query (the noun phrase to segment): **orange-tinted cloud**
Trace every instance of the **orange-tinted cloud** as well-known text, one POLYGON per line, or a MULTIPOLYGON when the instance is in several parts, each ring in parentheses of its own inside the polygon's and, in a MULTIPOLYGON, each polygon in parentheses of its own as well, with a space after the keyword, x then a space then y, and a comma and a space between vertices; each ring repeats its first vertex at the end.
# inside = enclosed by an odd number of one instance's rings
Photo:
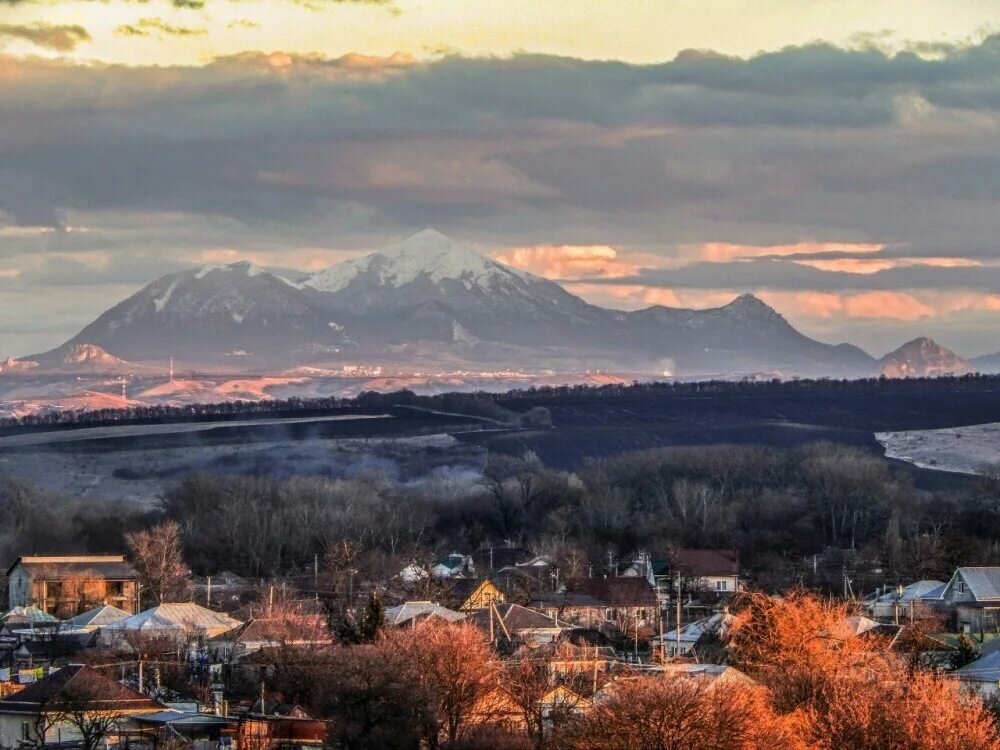
POLYGON ((551 279, 612 278, 632 276, 644 267, 657 266, 661 260, 657 257, 641 254, 626 254, 613 247, 605 245, 538 245, 540 246, 512 248, 494 253, 494 257, 504 264, 551 279))
POLYGON ((719 242, 715 242, 681 245, 679 249, 681 258, 691 261, 702 261, 721 263, 750 258, 834 252, 845 252, 859 254, 878 253, 887 246, 881 243, 819 242, 804 241, 799 243, 775 245, 749 245, 719 242))
POLYGON ((865 275, 873 274, 892 269, 918 266, 942 268, 959 268, 978 267, 983 265, 980 261, 964 258, 928 257, 926 258, 896 258, 892 259, 870 258, 843 258, 804 260, 795 260, 794 263, 824 271, 865 275))

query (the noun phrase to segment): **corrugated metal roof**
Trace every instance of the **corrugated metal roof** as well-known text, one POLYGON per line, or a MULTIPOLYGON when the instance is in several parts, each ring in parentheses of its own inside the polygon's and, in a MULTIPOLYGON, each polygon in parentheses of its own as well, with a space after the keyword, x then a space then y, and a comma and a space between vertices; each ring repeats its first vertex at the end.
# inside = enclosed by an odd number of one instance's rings
POLYGON ((101 629, 107 631, 168 631, 197 630, 214 634, 239 627, 243 624, 223 613, 213 611, 193 603, 167 603, 110 624, 101 629))
POLYGON ((960 567, 957 572, 962 577, 977 600, 995 600, 1000 599, 1000 567, 960 567))
POLYGON ((93 629, 107 626, 130 617, 130 613, 110 605, 104 605, 78 615, 68 620, 67 625, 72 628, 87 629, 93 629))
POLYGON ((953 674, 960 679, 985 682, 997 682, 1000 678, 1000 651, 996 651, 980 658, 956 670, 953 674))
POLYGON ((943 588, 945 584, 943 582, 935 580, 922 580, 910 584, 903 588, 901 595, 894 589, 883 594, 876 599, 877 602, 890 604, 897 601, 903 602, 916 601, 927 598, 929 594, 939 588, 943 588))
POLYGON ((58 618, 38 608, 31 606, 18 606, 0 615, 0 623, 8 624, 29 623, 27 622, 40 623, 54 623, 58 622, 58 618))
POLYGON ((466 618, 463 613, 457 612, 428 601, 412 601, 387 609, 384 614, 386 623, 392 626, 396 626, 407 622, 417 617, 435 617, 453 622, 466 618))

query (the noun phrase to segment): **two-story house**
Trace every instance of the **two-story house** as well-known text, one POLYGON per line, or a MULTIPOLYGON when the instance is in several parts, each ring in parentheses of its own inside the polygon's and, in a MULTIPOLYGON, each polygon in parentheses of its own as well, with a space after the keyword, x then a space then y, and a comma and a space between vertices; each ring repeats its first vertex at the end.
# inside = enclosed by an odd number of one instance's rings
POLYGON ((940 594, 941 607, 949 612, 956 630, 965 633, 996 632, 1000 625, 1000 567, 962 567, 957 569, 940 594))
POLYGON ((138 574, 122 555, 75 556, 22 556, 7 570, 8 588, 8 607, 32 606, 44 611, 62 616, 72 616, 104 604, 113 606, 132 614, 138 612, 139 598, 138 574))

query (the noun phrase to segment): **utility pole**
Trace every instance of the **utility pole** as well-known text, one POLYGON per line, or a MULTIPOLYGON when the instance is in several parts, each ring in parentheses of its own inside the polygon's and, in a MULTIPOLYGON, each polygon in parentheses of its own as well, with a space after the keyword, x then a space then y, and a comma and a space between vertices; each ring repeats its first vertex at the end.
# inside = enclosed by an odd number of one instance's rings
POLYGON ((319 599, 318 596, 318 553, 314 555, 314 566, 313 564, 314 572, 314 586, 315 600, 318 604, 319 599))
POLYGON ((678 570, 676 583, 677 589, 676 614, 676 654, 679 658, 681 651, 681 620, 682 616, 681 593, 681 575, 678 570))
POLYGON ((660 649, 660 663, 665 664, 665 647, 664 636, 663 613, 662 603, 660 598, 661 594, 659 582, 656 586, 658 622, 660 649))
POLYGON ((206 602, 206 606, 210 608, 211 606, 211 593, 212 581, 211 576, 207 576, 207 587, 206 602))

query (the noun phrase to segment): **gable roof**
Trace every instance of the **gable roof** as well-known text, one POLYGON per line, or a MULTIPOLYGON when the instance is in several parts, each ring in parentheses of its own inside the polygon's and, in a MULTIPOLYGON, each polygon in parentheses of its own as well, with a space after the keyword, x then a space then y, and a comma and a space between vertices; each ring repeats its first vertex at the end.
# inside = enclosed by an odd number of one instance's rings
POLYGON ((131 617, 130 613, 119 608, 109 605, 103 605, 80 614, 66 621, 67 627, 78 629, 93 629, 107 626, 111 624, 131 617))
POLYGON ((629 577, 627 578, 591 578, 571 579, 566 582, 567 592, 588 595, 610 607, 656 607, 658 603, 655 592, 644 578, 629 577))
POLYGON ((314 614, 306 614, 285 617, 265 618, 254 618, 238 628, 224 632, 212 638, 213 641, 232 641, 237 643, 278 642, 286 640, 317 643, 332 640, 332 636, 322 616, 314 614))
MULTIPOLYGON (((563 629, 554 619, 538 611, 516 604, 497 604, 497 610, 506 628, 512 632, 533 629, 563 629)), ((469 616, 469 621, 477 626, 488 628, 490 619, 490 610, 480 610, 469 616)))
POLYGON ((19 564, 33 576, 41 576, 49 580, 85 577, 94 577, 112 579, 138 579, 138 573, 126 560, 124 555, 96 555, 92 556, 21 556, 8 570, 8 576, 19 564))
POLYGON ((58 622, 58 618, 38 608, 31 606, 18 606, 0 615, 0 623, 7 625, 15 625, 31 623, 40 624, 49 624, 58 622))
POLYGON ((921 580, 910 584, 903 588, 901 593, 896 589, 891 590, 884 593, 874 600, 879 603, 887 603, 891 604, 897 601, 902 602, 919 601, 925 598, 931 593, 945 585, 944 582, 933 580, 921 580))
POLYGON ((113 631, 175 632, 191 629, 212 633, 219 633, 239 627, 243 623, 223 613, 213 611, 193 603, 166 603, 105 626, 102 630, 113 631))
POLYGON ((720 664, 707 664, 684 662, 678 662, 663 665, 658 669, 667 675, 706 679, 710 681, 722 684, 730 684, 740 686, 748 686, 757 685, 756 681, 745 673, 731 666, 720 664))
POLYGON ((451 622, 455 622, 466 618, 463 613, 448 609, 429 601, 409 601, 385 610, 384 617, 387 625, 396 626, 406 623, 416 618, 427 618, 436 617, 451 622))
POLYGON ((467 563, 467 558, 459 553, 454 552, 435 561, 433 568, 439 566, 450 570, 456 570, 461 568, 467 563))
POLYGON ((1000 651, 994 651, 954 671, 954 676, 962 680, 995 683, 1000 681, 1000 651))
POLYGON ((73 700, 73 688, 85 691, 87 703, 96 710, 113 710, 132 711, 161 710, 166 707, 156 701, 124 685, 88 666, 80 664, 72 664, 55 671, 20 691, 0 701, 0 713, 37 713, 48 705, 58 702, 62 699, 73 700))
MULTIPOLYGON (((680 633, 680 640, 687 643, 696 642, 704 635, 716 632, 722 634, 735 618, 729 613, 718 612, 710 616, 681 626, 680 633)), ((663 643, 667 645, 678 640, 676 628, 664 634, 663 643)), ((659 641, 658 637, 652 639, 659 641)))
POLYGON ((687 576, 699 577, 716 576, 739 576, 739 554, 736 550, 714 549, 678 549, 671 556, 670 561, 674 569, 687 576))
POLYGON ((942 592, 942 596, 946 590, 950 589, 956 578, 960 575, 977 601, 1000 600, 1000 567, 960 567, 956 571, 946 588, 942 592))

